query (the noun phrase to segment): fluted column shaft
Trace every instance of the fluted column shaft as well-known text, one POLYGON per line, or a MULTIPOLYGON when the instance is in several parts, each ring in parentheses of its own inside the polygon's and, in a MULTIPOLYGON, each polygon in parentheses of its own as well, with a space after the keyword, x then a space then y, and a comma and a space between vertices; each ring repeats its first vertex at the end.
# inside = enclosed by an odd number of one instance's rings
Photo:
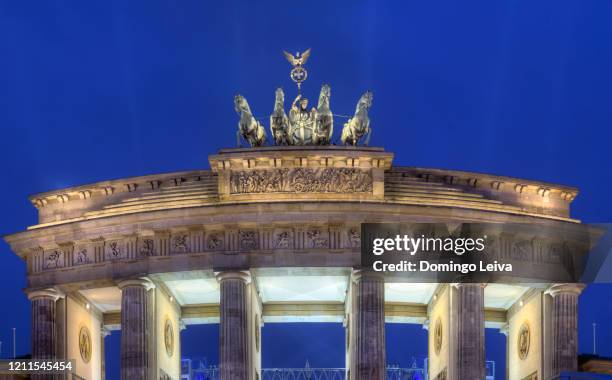
POLYGON ((354 312, 356 345, 354 362, 352 366, 355 380, 386 380, 385 320, 384 311, 384 278, 374 273, 358 271, 353 274, 355 297, 354 312))
POLYGON ((456 352, 457 356, 457 379, 464 379, 485 380, 485 337, 484 314, 484 284, 455 284, 457 293, 458 311, 457 316, 451 316, 451 318, 457 317, 457 348, 456 352))
POLYGON ((578 333, 577 321, 578 319, 578 299, 579 295, 584 288, 583 284, 555 284, 546 292, 553 297, 552 314, 552 375, 557 376, 564 371, 577 371, 577 355, 578 333))
MULTIPOLYGON (((56 302, 62 295, 54 289, 46 289, 31 292, 27 295, 32 304, 32 328, 31 332, 32 356, 33 359, 46 360, 57 359, 56 344, 56 302)), ((42 375, 33 375, 32 378, 39 380, 53 379, 53 375, 47 374, 42 375)))
POLYGON ((148 317, 150 310, 148 291, 154 287, 152 283, 145 279, 136 279, 119 282, 118 286, 122 291, 121 320, 121 380, 149 380, 149 336, 151 328, 148 317))
POLYGON ((55 333, 55 300, 48 298, 37 298, 32 301, 32 357, 38 359, 52 359, 56 356, 55 347, 56 340, 55 333))
POLYGON ((248 325, 248 319, 247 286, 250 280, 249 274, 242 272, 222 272, 217 275, 220 285, 220 331, 219 348, 220 362, 220 380, 249 380, 250 371, 248 325))

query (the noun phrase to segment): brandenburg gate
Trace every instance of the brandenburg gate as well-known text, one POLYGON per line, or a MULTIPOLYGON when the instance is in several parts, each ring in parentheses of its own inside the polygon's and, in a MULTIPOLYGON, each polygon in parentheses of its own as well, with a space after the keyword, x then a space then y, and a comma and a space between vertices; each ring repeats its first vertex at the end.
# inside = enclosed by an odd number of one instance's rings
MULTIPOLYGON (((577 369, 577 301, 583 285, 570 283, 468 284, 387 282, 382 275, 360 270, 361 223, 475 222, 524 223, 562 228, 580 223, 569 216, 570 204, 577 194, 577 189, 527 180, 458 171, 395 166, 393 152, 357 144, 370 133, 367 112, 372 103, 371 92, 361 97, 354 117, 343 126, 342 145, 330 145, 333 119, 329 110, 329 87, 323 87, 317 109, 308 110, 306 99, 296 98, 288 118, 282 108, 285 94, 277 90, 275 112, 271 117, 272 146, 264 144, 267 135, 240 95, 235 100, 240 119, 238 138, 247 140, 252 147, 221 150, 209 157, 210 169, 111 180, 33 195, 30 199, 38 211, 39 223, 5 238, 14 252, 27 263, 27 295, 32 305, 32 356, 38 359, 76 359, 75 374, 85 379, 104 379, 104 338, 111 330, 121 330, 121 380, 180 379, 180 329, 189 324, 218 323, 221 380, 261 379, 261 331, 265 324, 280 322, 342 322, 346 331, 346 378, 362 380, 382 380, 385 376, 385 323, 419 323, 429 331, 428 366, 429 379, 484 380, 486 327, 501 329, 507 336, 507 379, 552 379, 562 371, 577 369)), ((508 250, 518 262, 532 253, 531 248, 517 245, 508 250)))

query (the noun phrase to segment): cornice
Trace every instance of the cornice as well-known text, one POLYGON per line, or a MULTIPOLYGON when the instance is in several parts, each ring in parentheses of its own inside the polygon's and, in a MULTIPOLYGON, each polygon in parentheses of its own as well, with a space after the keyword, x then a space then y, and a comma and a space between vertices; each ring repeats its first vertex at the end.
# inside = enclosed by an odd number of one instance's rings
POLYGON ((510 189, 514 187, 510 185, 516 185, 533 186, 533 188, 546 188, 563 191, 576 195, 580 190, 576 187, 542 181, 523 179, 515 177, 505 176, 476 172, 435 168, 430 168, 403 166, 395 166, 390 170, 397 171, 418 173, 424 177, 445 179, 443 180, 450 184, 456 184, 458 181, 475 186, 474 180, 485 182, 492 188, 509 185, 510 189))

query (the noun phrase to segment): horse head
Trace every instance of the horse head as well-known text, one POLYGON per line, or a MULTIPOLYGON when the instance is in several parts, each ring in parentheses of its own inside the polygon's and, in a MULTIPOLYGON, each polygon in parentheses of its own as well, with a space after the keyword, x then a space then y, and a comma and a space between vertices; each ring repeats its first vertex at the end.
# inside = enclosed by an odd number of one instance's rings
POLYGON ((329 108, 329 103, 331 92, 330 86, 326 84, 324 84, 321 89, 320 95, 319 96, 318 107, 319 109, 324 108, 329 108))
POLYGON ((245 112, 249 114, 251 113, 250 108, 247 101, 246 100, 242 95, 238 94, 234 96, 234 101, 235 111, 239 114, 241 114, 245 112))
POLYGON ((278 111, 283 109, 284 107, 284 93, 283 89, 280 87, 276 89, 275 94, 275 102, 274 111, 278 111))
POLYGON ((357 108, 357 113, 361 110, 363 110, 367 111, 372 105, 373 97, 373 93, 370 91, 366 91, 361 97, 358 103, 357 108))

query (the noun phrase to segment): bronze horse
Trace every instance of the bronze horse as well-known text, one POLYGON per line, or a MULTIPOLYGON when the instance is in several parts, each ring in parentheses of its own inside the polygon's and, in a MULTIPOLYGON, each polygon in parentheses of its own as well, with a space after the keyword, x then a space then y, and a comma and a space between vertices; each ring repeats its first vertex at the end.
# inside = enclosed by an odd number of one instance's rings
POLYGON ((274 141, 276 145, 291 145, 291 137, 289 133, 290 126, 288 117, 284 109, 284 93, 282 88, 277 88, 275 94, 275 103, 273 112, 270 117, 270 130, 274 141))
POLYGON ((368 91, 361 96, 357 105, 354 117, 350 119, 344 125, 341 136, 341 140, 344 145, 351 145, 356 146, 359 142, 361 138, 365 136, 365 140, 364 145, 368 146, 371 134, 370 121, 368 114, 369 110, 372 105, 373 96, 372 92, 368 91))
POLYGON ((248 141, 251 147, 258 147, 264 145, 267 136, 264 128, 253 116, 247 101, 243 96, 238 94, 234 98, 235 111, 241 116, 238 124, 237 139, 237 145, 241 147, 241 137, 248 141))
POLYGON ((315 128, 313 136, 313 143, 316 145, 329 145, 330 143, 333 132, 333 115, 330 109, 330 100, 331 90, 329 85, 324 84, 321 89, 317 110, 315 128))

